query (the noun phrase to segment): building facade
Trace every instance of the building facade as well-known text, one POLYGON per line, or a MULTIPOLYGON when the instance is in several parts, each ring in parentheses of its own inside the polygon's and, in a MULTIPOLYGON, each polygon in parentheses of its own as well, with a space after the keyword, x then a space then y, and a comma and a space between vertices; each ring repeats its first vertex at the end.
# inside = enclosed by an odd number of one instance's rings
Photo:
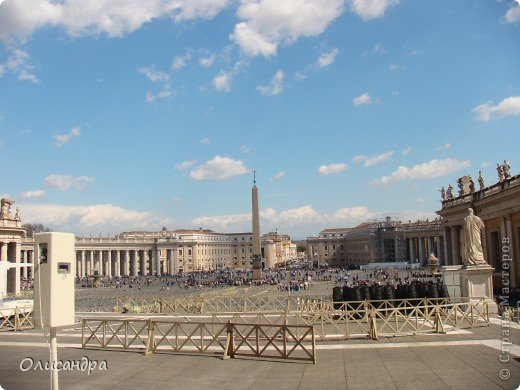
MULTIPOLYGON (((500 177, 498 182, 486 187, 482 181, 479 190, 466 188, 461 184, 458 197, 449 196, 442 201, 442 208, 437 213, 442 219, 443 234, 446 242, 444 250, 448 265, 462 265, 460 250, 460 238, 463 220, 466 216, 468 208, 472 208, 475 214, 483 220, 485 226, 482 238, 482 243, 485 260, 495 269, 496 280, 501 281, 505 277, 512 287, 519 286, 520 276, 520 175, 512 176, 500 177)), ((462 177, 458 182, 463 182, 462 177)))
POLYGON ((420 263, 425 266, 428 256, 433 253, 441 262, 445 262, 443 232, 440 220, 410 222, 405 223, 387 216, 384 220, 369 221, 352 228, 325 229, 316 237, 308 237, 307 242, 308 260, 324 265, 337 266, 362 265, 371 263, 398 262, 420 263))

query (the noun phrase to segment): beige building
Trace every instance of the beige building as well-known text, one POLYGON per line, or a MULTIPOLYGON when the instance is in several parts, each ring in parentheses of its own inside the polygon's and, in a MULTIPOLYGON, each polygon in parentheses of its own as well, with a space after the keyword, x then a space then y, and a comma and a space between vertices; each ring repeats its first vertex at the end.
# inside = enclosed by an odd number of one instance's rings
MULTIPOLYGON (((114 237, 76 237, 76 247, 77 276, 98 274, 111 276, 136 275, 160 275, 224 269, 252 269, 252 233, 219 233, 209 230, 182 230, 153 232, 137 231, 120 233, 114 237)), ((264 267, 271 268, 296 256, 296 246, 290 242, 290 236, 269 233, 262 238, 261 243, 264 260, 264 267)), ((21 263, 32 263, 34 259, 34 238, 24 236, 25 231, 21 227, 21 221, 17 221, 20 231, 18 238, 18 256, 21 263)), ((31 277, 31 269, 25 266, 21 272, 26 276, 31 277)))
POLYGON ((428 257, 431 253, 435 254, 442 263, 444 259, 444 244, 443 233, 440 220, 410 222, 405 223, 387 216, 385 219, 365 222, 353 228, 324 229, 317 237, 311 237, 307 238, 308 257, 309 261, 317 261, 322 265, 327 264, 333 266, 362 265, 371 263, 394 262, 404 262, 425 264, 428 257))
MULTIPOLYGON (((26 231, 22 227, 20 212, 18 208, 13 214, 11 207, 14 202, 7 199, 1 199, 0 222, 0 261, 18 264, 21 262, 22 250, 21 252, 22 239, 26 231)), ((27 268, 21 268, 15 267, 7 270, 7 292, 12 293, 20 293, 20 274, 27 275, 27 268)), ((2 274, 0 277, 4 277, 2 274)))
POLYGON ((482 243, 485 258, 490 265, 495 268, 496 281, 502 283, 505 275, 513 287, 519 286, 520 280, 520 174, 512 177, 504 178, 500 181, 489 186, 483 186, 479 191, 472 191, 463 187, 459 192, 459 196, 443 200, 441 209, 436 213, 442 217, 443 234, 446 239, 445 256, 449 265, 461 265, 460 244, 460 238, 462 222, 466 216, 468 208, 472 208, 475 214, 483 220, 485 226, 482 243))

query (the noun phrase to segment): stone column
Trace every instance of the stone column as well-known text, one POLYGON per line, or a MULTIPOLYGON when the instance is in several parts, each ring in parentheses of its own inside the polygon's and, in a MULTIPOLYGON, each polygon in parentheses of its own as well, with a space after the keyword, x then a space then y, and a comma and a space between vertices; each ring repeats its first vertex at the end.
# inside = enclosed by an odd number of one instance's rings
POLYGON ((409 252, 409 260, 410 264, 413 264, 415 260, 414 251, 414 245, 413 238, 408 238, 409 252))
POLYGON ((150 275, 155 275, 156 269, 156 259, 155 261, 156 254, 156 250, 154 249, 152 249, 152 256, 150 264, 151 265, 150 270, 150 275))
POLYGON ((171 275, 176 273, 175 271, 175 267, 173 251, 172 249, 168 249, 167 252, 168 271, 169 274, 171 275))
POLYGON ((453 264, 451 265, 461 265, 460 254, 460 240, 459 233, 460 235, 459 226, 452 226, 451 232, 452 254, 452 260, 453 264))
POLYGON ((450 256, 449 256, 451 245, 451 228, 446 226, 445 227, 443 233, 443 240, 444 246, 443 250, 444 260, 443 265, 450 265, 449 260, 450 256))
POLYGON ((79 277, 81 276, 81 262, 80 251, 78 250, 75 251, 76 267, 76 276, 79 277))
POLYGON ((108 250, 107 253, 107 276, 111 277, 113 276, 112 269, 112 261, 111 250, 108 250))
POLYGON ((21 252, 21 256, 22 262, 24 265, 24 267, 22 269, 22 277, 26 280, 28 276, 27 272, 28 268, 27 266, 28 262, 28 257, 27 259, 28 253, 28 251, 24 250, 22 251, 21 252))
MULTIPOLYGON (((21 273, 19 267, 15 267, 17 268, 14 268, 13 277, 14 278, 13 283, 14 290, 13 291, 16 295, 20 294, 21 286, 21 282, 20 277, 21 273)), ((15 246, 15 264, 19 265, 21 261, 21 243, 17 242, 14 246, 15 246)))
MULTIPOLYGON (((508 215, 503 217, 501 224, 505 225, 504 226, 504 230, 505 234, 502 235, 502 239, 507 238, 509 242, 507 244, 508 250, 507 254, 503 249, 502 252, 502 261, 505 265, 506 261, 509 263, 510 269, 510 281, 511 287, 516 288, 516 274, 514 258, 515 258, 514 249, 514 233, 512 227, 512 222, 511 217, 512 216, 508 215), (507 255, 511 261, 507 261, 506 256, 507 255)), ((506 247, 505 243, 500 243, 502 248, 506 247)))
POLYGON ((121 263, 120 254, 120 250, 116 250, 115 270, 115 276, 119 277, 120 275, 121 277, 121 263))
POLYGON ((426 257, 427 259, 432 252, 433 252, 432 237, 427 237, 426 240, 427 246, 427 250, 426 257))
POLYGON ((423 244, 423 239, 424 238, 420 237, 418 239, 418 252, 419 264, 423 264, 424 255, 423 244))
POLYGON ((130 259, 131 259, 131 275, 133 276, 137 276, 138 274, 137 270, 138 256, 138 252, 139 251, 135 250, 130 251, 132 252, 130 259))
POLYGON ((439 263, 442 264, 441 244, 442 237, 443 236, 437 236, 436 239, 436 256, 439 260, 439 263))
POLYGON ((33 278, 34 276, 34 252, 33 250, 29 250, 28 252, 28 256, 29 264, 33 265, 28 269, 28 277, 33 278))
POLYGON ((7 242, 3 242, 2 244, 1 242, 0 253, 0 261, 8 261, 8 244, 7 242))
POLYGON ((90 251, 84 251, 84 255, 86 256, 86 261, 85 265, 86 269, 86 275, 92 275, 92 252, 90 251))
POLYGON ((130 255, 130 251, 128 250, 124 250, 126 251, 123 251, 124 258, 123 263, 123 275, 128 276, 130 275, 129 267, 130 263, 129 264, 130 258, 129 260, 130 255))
POLYGON ((146 252, 145 250, 141 250, 139 251, 140 259, 140 266, 139 275, 144 276, 146 275, 146 252))
POLYGON ((155 249, 154 251, 155 255, 155 267, 157 275, 162 275, 161 269, 161 265, 160 254, 161 253, 159 249, 155 249))
POLYGON ((81 273, 80 277, 84 277, 86 273, 86 266, 85 251, 83 250, 80 251, 81 263, 81 270, 80 268, 81 273))

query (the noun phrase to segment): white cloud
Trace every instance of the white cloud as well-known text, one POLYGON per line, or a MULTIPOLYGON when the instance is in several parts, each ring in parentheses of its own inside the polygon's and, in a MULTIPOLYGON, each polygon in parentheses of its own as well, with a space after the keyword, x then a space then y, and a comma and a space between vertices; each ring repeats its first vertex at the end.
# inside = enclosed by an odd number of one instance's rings
POLYGON ((180 203, 182 199, 181 198, 177 196, 173 196, 171 199, 172 203, 180 203))
POLYGON ((459 170, 467 168, 471 166, 470 160, 461 161, 456 159, 446 158, 447 159, 439 160, 435 159, 424 163, 415 165, 411 168, 404 166, 399 166, 391 175, 376 179, 371 182, 371 185, 385 187, 395 183, 401 182, 405 180, 416 180, 433 179, 445 176, 459 170))
POLYGON ((175 56, 172 62, 171 69, 174 70, 178 70, 186 66, 186 62, 190 60, 192 55, 190 50, 188 49, 184 55, 181 55, 175 56))
POLYGON ((233 78, 238 75, 241 69, 245 64, 242 60, 235 63, 232 69, 224 71, 225 70, 221 70, 219 74, 213 79, 212 84, 215 90, 219 92, 223 92, 225 93, 231 91, 231 83, 233 78))
POLYGON ((318 59, 316 64, 319 68, 323 68, 331 65, 335 60, 339 52, 339 48, 333 48, 328 52, 321 55, 318 59))
POLYGON ((392 71, 401 70, 405 70, 405 67, 399 64, 390 64, 389 66, 389 70, 392 71))
POLYGON ((283 90, 283 82, 285 75, 282 70, 278 70, 273 76, 269 85, 265 86, 257 86, 256 88, 262 95, 267 96, 272 96, 280 94, 283 90))
MULTIPOLYGON (((278 228, 278 231, 287 232, 294 236, 304 237, 310 234, 332 226, 354 226, 376 216, 376 214, 370 211, 367 207, 363 206, 338 209, 331 213, 320 213, 314 210, 312 206, 306 205, 301 207, 285 210, 277 211, 271 208, 261 210, 260 215, 260 220, 262 232, 266 232, 278 228)), ((193 226, 201 226, 218 231, 251 231, 251 212, 240 214, 235 214, 216 216, 203 216, 192 219, 189 223, 193 226)))
POLYGON ((350 10, 355 13, 359 16, 365 21, 380 18, 384 16, 387 9, 392 6, 399 4, 399 0, 349 0, 350 6, 350 10))
POLYGON ((75 188, 78 190, 85 188, 88 184, 94 182, 94 178, 86 176, 71 177, 70 175, 64 175, 54 174, 49 176, 44 180, 44 184, 50 187, 54 187, 59 189, 63 191, 69 190, 71 188, 75 188))
POLYGON ((367 156, 362 155, 354 156, 353 161, 353 162, 358 163, 364 161, 364 166, 366 167, 370 167, 375 166, 387 161, 393 156, 394 152, 395 151, 390 151, 381 154, 369 157, 367 156))
POLYGON ((21 39, 26 39, 37 29, 45 27, 56 27, 62 29, 68 34, 74 37, 89 35, 97 36, 103 33, 110 37, 121 37, 139 29, 142 25, 155 19, 167 16, 175 20, 210 19, 230 4, 230 0, 126 0, 123 7, 119 0, 65 0, 58 2, 53 2, 46 0, 18 0, 6 1, 2 6, 2 11, 0 15, 0 40, 6 40, 13 37, 21 39))
POLYGON ((452 148, 452 144, 451 143, 447 143, 441 146, 435 147, 435 151, 444 151, 448 150, 452 148))
POLYGON ((410 155, 410 154, 412 150, 412 148, 410 147, 406 147, 408 148, 403 149, 402 154, 403 156, 407 156, 410 155))
POLYGON ((417 203, 424 203, 425 201, 425 199, 421 197, 416 197, 415 199, 414 197, 414 202, 417 203))
POLYGON ((155 83, 158 82, 167 82, 170 80, 170 76, 166 73, 155 69, 155 64, 151 64, 151 65, 144 67, 139 68, 138 71, 139 73, 143 74, 146 78, 155 83))
POLYGON ((485 168, 489 166, 490 164, 489 162, 485 161, 481 164, 481 168, 485 168))
POLYGON ((492 119, 497 119, 503 117, 520 115, 520 96, 514 96, 502 100, 498 105, 494 105, 491 101, 480 105, 474 108, 473 111, 475 114, 475 119, 481 121, 486 122, 492 119))
POLYGON ((336 174, 347 170, 348 169, 348 165, 344 163, 334 163, 327 165, 323 165, 318 168, 318 175, 327 175, 336 174))
POLYGON ((186 160, 181 163, 176 165, 175 165, 174 169, 179 170, 185 170, 192 166, 196 163, 196 160, 186 160))
POLYGON ((520 3, 516 0, 516 4, 512 4, 510 8, 508 10, 505 15, 505 20, 506 22, 511 23, 520 22, 520 3))
POLYGON ((124 231, 139 230, 159 230, 163 226, 173 225, 173 220, 158 216, 150 212, 144 211, 129 210, 121 207, 110 204, 85 205, 29 204, 20 204, 20 209, 22 210, 24 222, 31 223, 42 223, 48 226, 54 230, 63 231, 69 231, 78 234, 99 234, 100 232, 112 234, 124 231))
POLYGON ((80 136, 81 135, 79 127, 73 127, 70 132, 65 134, 59 135, 55 135, 54 137, 55 141, 55 145, 58 149, 59 148, 68 142, 72 139, 80 136))
POLYGON ((278 181, 282 179, 284 176, 285 178, 285 171, 281 171, 277 173, 269 180, 272 181, 278 181))
MULTIPOLYGON (((6 49, 7 53, 8 53, 7 58, 4 63, 0 63, 0 78, 8 72, 12 72, 12 73, 17 76, 18 80, 23 81, 29 81, 36 84, 39 84, 39 81, 36 75, 31 72, 34 67, 29 61, 29 55, 26 51, 6 45, 6 49)), ((0 12, 0 31, 1 29, 1 14, 0 12)))
POLYGON ((209 145, 211 142, 209 138, 207 137, 205 137, 201 139, 200 143, 205 145, 209 145))
POLYGON ((211 54, 211 55, 199 58, 199 63, 202 67, 207 68, 211 67, 213 64, 216 58, 216 56, 215 54, 211 54))
POLYGON ((304 70, 296 72, 294 76, 296 80, 301 81, 307 78, 309 74, 318 70, 329 66, 334 63, 339 52, 339 49, 333 47, 331 50, 325 53, 321 54, 315 63, 306 66, 304 70))
POLYGON ((247 146, 241 146, 240 149, 241 152, 245 154, 249 154, 251 150, 251 148, 247 146))
POLYGON ((217 155, 212 159, 197 167, 190 172, 190 177, 195 180, 224 180, 250 172, 250 171, 241 160, 235 160, 228 157, 222 157, 217 155))
POLYGON ((301 37, 309 37, 321 34, 333 20, 340 16, 344 9, 343 0, 293 0, 289 1, 269 0, 242 0, 237 11, 237 15, 242 21, 235 26, 234 32, 230 35, 230 39, 240 47, 244 53, 250 56, 262 55, 268 57, 276 54, 278 44, 292 44, 301 37))
POLYGON ((146 78, 154 83, 162 84, 162 88, 159 92, 155 94, 148 90, 145 98, 148 103, 153 103, 155 100, 168 98, 171 96, 170 85, 170 77, 167 73, 155 69, 155 63, 146 67, 142 67, 138 69, 139 73, 143 74, 146 78))
POLYGON ((364 93, 358 96, 353 99, 353 105, 357 107, 364 105, 368 105, 372 104, 372 100, 369 94, 368 93, 364 93))
POLYGON ((35 190, 31 191, 23 192, 20 194, 20 198, 23 199, 39 199, 45 196, 46 192, 45 190, 39 189, 40 190, 35 190))

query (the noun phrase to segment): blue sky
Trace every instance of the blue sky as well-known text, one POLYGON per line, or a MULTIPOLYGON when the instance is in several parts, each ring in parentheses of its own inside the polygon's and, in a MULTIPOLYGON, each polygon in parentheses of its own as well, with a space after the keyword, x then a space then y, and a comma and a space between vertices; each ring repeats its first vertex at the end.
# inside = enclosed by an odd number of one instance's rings
POLYGON ((263 233, 277 228, 299 239, 331 227, 347 227, 389 212, 404 219, 433 218, 440 206, 438 190, 466 173, 476 178, 481 169, 488 185, 497 181, 496 163, 508 159, 515 175, 520 168, 520 5, 516 1, 306 0, 219 0, 81 1, 7 0, 0 3, 0 163, 3 168, 1 193, 14 200, 21 209, 24 222, 41 222, 57 230, 96 235, 138 229, 208 228, 225 232, 250 230, 250 192, 253 168, 257 170, 263 233))

